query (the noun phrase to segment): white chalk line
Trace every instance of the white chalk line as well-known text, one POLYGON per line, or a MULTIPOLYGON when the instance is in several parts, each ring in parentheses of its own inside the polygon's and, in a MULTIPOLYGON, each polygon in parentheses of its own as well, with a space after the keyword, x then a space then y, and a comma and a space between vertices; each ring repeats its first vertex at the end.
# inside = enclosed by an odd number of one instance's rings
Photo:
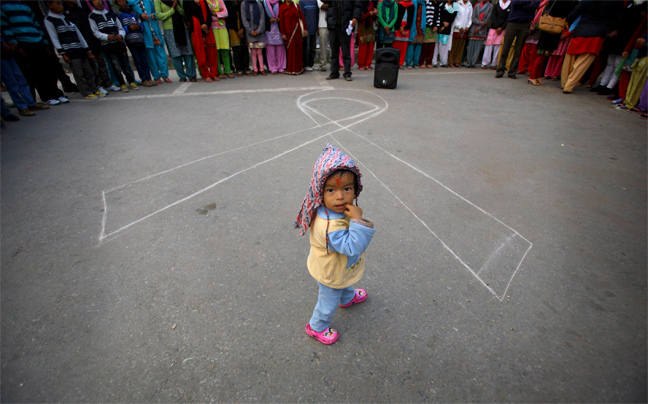
POLYGON ((188 97, 199 96, 220 95, 242 94, 251 93, 268 93, 281 92, 304 91, 320 90, 328 88, 310 86, 308 87, 290 87, 244 90, 246 89, 230 90, 202 91, 198 92, 184 92, 177 94, 175 92, 167 94, 134 95, 115 97, 106 97, 100 98, 100 101, 132 100, 177 97, 188 97))
POLYGON ((182 83, 176 90, 175 89, 171 95, 174 96, 180 95, 184 93, 193 83, 189 82, 184 82, 186 83, 182 83))
MULTIPOLYGON (((382 112, 379 112, 345 126, 341 126, 335 120, 329 123, 340 126, 339 128, 323 135, 317 137, 300 145, 261 162, 257 163, 253 165, 218 181, 188 196, 166 206, 118 229, 105 235, 105 228, 108 210, 105 196, 106 192, 102 191, 102 196, 104 208, 101 233, 99 239, 100 242, 129 228, 157 214, 188 200, 207 191, 220 184, 238 175, 281 157, 291 152, 325 137, 346 129, 352 126, 360 123, 382 112)), ((148 178, 158 175, 160 173, 147 177, 148 178)), ((365 114, 356 114, 359 116, 366 115, 365 114)), ((143 179, 135 181, 136 182, 143 181, 143 179)), ((188 163, 182 166, 185 166, 192 163, 188 163)), ((319 125, 314 128, 322 127, 319 125)), ((175 169, 165 171, 168 172, 175 169)), ((117 188, 125 187, 123 186, 117 188)))
MULTIPOLYGON (((388 152, 373 142, 353 131, 347 128, 344 129, 368 142, 382 151, 432 180, 459 198, 502 225, 527 242, 529 246, 512 275, 503 294, 500 296, 487 284, 479 277, 477 273, 454 252, 430 227, 381 180, 367 166, 362 163, 346 148, 344 148, 351 157, 369 171, 374 178, 384 187, 431 233, 454 258, 458 261, 485 287, 501 302, 504 298, 513 279, 517 273, 526 256, 532 247, 532 243, 506 224, 475 204, 460 195, 448 187, 426 173, 392 154, 388 152)), ((325 118, 330 119, 309 107, 309 109, 313 112, 325 118)), ((389 108, 386 100, 376 94, 379 97, 384 101, 386 105, 385 109, 389 108)), ((332 136, 334 140, 343 147, 341 143, 334 137, 332 136)), ((496 252, 500 250, 506 243, 505 241, 496 252)))

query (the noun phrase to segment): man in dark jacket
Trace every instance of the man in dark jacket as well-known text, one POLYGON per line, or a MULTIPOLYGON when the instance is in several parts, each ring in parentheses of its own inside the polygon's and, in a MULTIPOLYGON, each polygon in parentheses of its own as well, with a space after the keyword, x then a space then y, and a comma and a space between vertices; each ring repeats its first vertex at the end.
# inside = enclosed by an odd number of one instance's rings
POLYGON ((507 20, 506 27, 499 64, 497 69, 496 78, 503 77, 509 52, 514 39, 515 41, 515 51, 508 74, 509 78, 515 79, 518 68, 521 53, 530 32, 530 22, 534 19, 536 11, 540 4, 540 0, 512 0, 511 10, 507 20))
POLYGON ((344 66, 344 79, 351 82, 351 56, 350 41, 352 33, 348 33, 349 25, 354 29, 362 14, 364 6, 364 2, 359 0, 323 0, 323 4, 322 8, 326 7, 327 17, 327 25, 329 32, 329 40, 331 48, 331 72, 327 79, 339 79, 339 51, 342 47, 342 58, 344 66))

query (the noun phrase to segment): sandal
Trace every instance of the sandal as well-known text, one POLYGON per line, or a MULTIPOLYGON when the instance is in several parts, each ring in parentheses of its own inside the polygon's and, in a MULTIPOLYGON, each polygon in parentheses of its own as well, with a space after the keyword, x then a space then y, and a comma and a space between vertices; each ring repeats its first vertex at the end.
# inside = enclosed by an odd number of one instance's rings
POLYGON ((206 80, 204 81, 209 82, 213 82, 214 80, 212 78, 208 77, 204 79, 206 80))
POLYGON ((169 77, 165 77, 163 80, 167 83, 172 83, 172 81, 169 77))
POLYGON ((528 84, 531 84, 535 86, 539 86, 541 85, 537 80, 533 79, 529 79, 527 80, 528 84))
POLYGON ((628 109, 628 113, 629 112, 643 113, 643 111, 636 107, 635 107, 631 109, 628 109))
POLYGON ((643 114, 639 115, 639 118, 645 120, 647 120, 648 118, 648 113, 641 113, 643 114))
POLYGON ((231 78, 235 78, 235 77, 233 73, 230 73, 226 75, 228 76, 226 77, 231 78))
POLYGON ((367 294, 365 290, 363 289, 355 289, 355 295, 352 300, 348 303, 344 305, 340 304, 339 307, 345 308, 360 303, 364 302, 367 298, 367 294))
POLYGON ((263 76, 267 76, 267 73, 265 71, 261 71, 261 75, 263 76))
POLYGON ((332 344, 337 341, 339 337, 339 333, 334 329, 328 327, 321 332, 315 332, 308 323, 305 328, 306 333, 310 336, 316 339, 322 343, 327 345, 332 344))

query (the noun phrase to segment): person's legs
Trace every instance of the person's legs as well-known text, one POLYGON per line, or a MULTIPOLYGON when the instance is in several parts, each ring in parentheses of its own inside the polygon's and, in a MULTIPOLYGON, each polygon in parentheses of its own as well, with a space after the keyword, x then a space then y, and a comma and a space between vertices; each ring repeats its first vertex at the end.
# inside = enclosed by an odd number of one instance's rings
POLYGON ((104 54, 110 61, 112 65, 114 72, 116 81, 117 81, 119 86, 126 85, 122 73, 122 69, 120 61, 120 52, 106 51, 105 50, 104 54))
POLYGON ((535 80, 543 78, 542 74, 544 69, 544 63, 547 57, 543 54, 538 54, 540 55, 537 55, 534 61, 533 68, 532 66, 529 70, 530 74, 530 80, 535 80))
POLYGON ((351 77, 351 67, 353 62, 352 51, 355 55, 355 51, 352 41, 352 37, 346 34, 346 31, 341 29, 340 40, 340 44, 342 52, 342 57, 344 69, 343 77, 351 77))
POLYGON ((318 300, 309 323, 312 329, 317 332, 320 332, 329 327, 333 319, 334 315, 342 301, 350 302, 355 294, 353 286, 343 289, 334 289, 326 286, 318 282, 319 287, 318 300))
POLYGON ((197 77, 197 73, 195 59, 192 55, 183 55, 181 56, 184 61, 185 73, 188 79, 194 79, 197 77))
POLYGON ((635 107, 639 101, 646 79, 646 75, 648 72, 648 57, 643 57, 635 61, 632 66, 633 70, 627 88, 624 104, 629 110, 635 107))
POLYGON ((329 32, 329 37, 331 52, 331 70, 330 77, 339 77, 339 58, 341 42, 340 33, 341 29, 330 29, 329 32))
POLYGON ((185 71, 185 67, 183 63, 183 56, 180 56, 172 58, 172 62, 175 70, 181 80, 185 80, 188 78, 186 73, 185 71))
POLYGON ((167 58, 167 55, 163 45, 156 45, 153 49, 153 53, 156 59, 157 68, 162 78, 168 78, 169 74, 167 58))
POLYGON ((230 75, 231 73, 230 58, 230 54, 229 49, 221 49, 218 51, 223 65, 224 72, 226 75, 230 75))
MULTIPOLYGON (((505 49, 503 49, 499 59, 497 66, 497 76, 502 77, 506 69, 506 63, 511 46, 513 42, 516 37, 517 31, 517 24, 510 23, 507 27, 504 36, 503 44, 501 45, 505 49)), ((494 54, 493 59, 495 62, 497 59, 494 54)), ((517 63, 516 66, 517 69, 517 63)))
POLYGON ((29 86, 18 65, 13 58, 0 59, 0 77, 6 88, 12 100, 18 109, 22 110, 26 109, 30 106, 36 104, 32 96, 29 86))
POLYGON ((158 61, 154 46, 153 48, 149 48, 147 47, 146 49, 147 61, 154 80, 157 80, 161 78, 161 76, 158 65, 158 61))
POLYGON ((577 54, 573 65, 573 69, 569 75, 565 84, 563 91, 567 93, 571 93, 576 86, 580 83, 580 81, 585 74, 590 65, 595 61, 596 55, 594 54, 577 54))
POLYGON ((119 53, 119 59, 121 66, 122 71, 124 74, 129 84, 135 82, 135 78, 134 73, 131 66, 126 49, 125 49, 119 53))
POLYGON ((148 61, 147 55, 146 51, 144 47, 139 47, 135 48, 130 48, 131 53, 140 79, 142 81, 147 81, 151 80, 151 76, 148 61))
POLYGON ((521 25, 517 29, 517 33, 515 47, 515 52, 513 57, 508 75, 510 77, 514 78, 518 69, 520 56, 525 45, 525 42, 528 37, 530 24, 518 24, 521 25))
POLYGON ((329 39, 329 32, 328 28, 319 28, 319 40, 320 48, 319 52, 320 68, 325 68, 328 60, 329 60, 329 47, 328 43, 329 39))
MULTIPOLYGON (((82 63, 84 59, 71 59, 69 65, 76 83, 82 96, 85 97, 93 93, 90 88, 84 77, 84 71, 82 63)), ((94 76, 92 78, 94 81, 94 76)))

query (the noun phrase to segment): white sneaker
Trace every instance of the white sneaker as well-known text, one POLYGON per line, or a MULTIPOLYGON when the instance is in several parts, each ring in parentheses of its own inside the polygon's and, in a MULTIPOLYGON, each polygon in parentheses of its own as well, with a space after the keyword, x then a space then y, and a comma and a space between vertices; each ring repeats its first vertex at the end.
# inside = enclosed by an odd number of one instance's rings
POLYGON ((313 71, 314 69, 312 67, 308 66, 303 69, 306 71, 313 71))
POLYGON ((103 94, 104 94, 104 96, 108 94, 108 93, 109 92, 102 87, 100 86, 96 89, 103 94))
POLYGON ((56 99, 51 99, 46 102, 49 105, 56 105, 60 104, 60 101, 56 99))
POLYGON ((62 103, 68 103, 69 101, 69 99, 63 96, 62 96, 58 98, 58 102, 59 101, 62 103))
POLYGON ((111 84, 111 86, 107 88, 107 90, 112 91, 120 91, 121 89, 121 88, 113 84, 112 86, 111 84))

